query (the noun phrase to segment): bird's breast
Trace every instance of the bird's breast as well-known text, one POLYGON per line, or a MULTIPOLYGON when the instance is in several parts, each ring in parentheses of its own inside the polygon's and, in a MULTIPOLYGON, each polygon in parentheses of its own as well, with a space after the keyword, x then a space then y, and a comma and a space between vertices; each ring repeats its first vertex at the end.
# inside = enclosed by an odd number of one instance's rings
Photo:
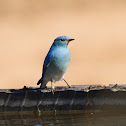
POLYGON ((56 67, 61 70, 65 70, 65 72, 69 64, 70 58, 70 53, 68 49, 64 50, 66 49, 60 49, 62 50, 57 50, 59 51, 55 52, 53 60, 55 61, 53 62, 55 66, 56 67))

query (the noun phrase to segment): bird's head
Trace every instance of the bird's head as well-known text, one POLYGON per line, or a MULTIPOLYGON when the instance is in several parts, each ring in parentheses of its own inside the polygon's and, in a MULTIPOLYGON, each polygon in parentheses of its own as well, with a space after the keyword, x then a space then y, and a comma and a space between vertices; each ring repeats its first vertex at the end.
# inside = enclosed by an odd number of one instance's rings
POLYGON ((54 41, 54 44, 58 46, 68 47, 66 46, 68 45, 70 41, 75 40, 73 39, 72 39, 66 36, 59 36, 61 37, 57 37, 54 41))

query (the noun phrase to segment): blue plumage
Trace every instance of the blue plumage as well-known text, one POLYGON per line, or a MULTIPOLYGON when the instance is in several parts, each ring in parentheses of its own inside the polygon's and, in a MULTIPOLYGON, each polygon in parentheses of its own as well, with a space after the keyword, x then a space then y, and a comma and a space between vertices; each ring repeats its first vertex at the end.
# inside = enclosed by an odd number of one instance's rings
POLYGON ((47 83, 50 82, 48 81, 54 82, 62 80, 64 80, 67 84, 69 86, 67 82, 65 81, 64 76, 65 73, 68 67, 70 59, 70 53, 68 48, 67 47, 70 41, 75 40, 73 39, 68 38, 70 37, 65 36, 61 36, 57 38, 56 38, 53 43, 44 61, 43 67, 42 78, 38 81, 37 85, 41 84, 40 88, 45 88, 47 83))

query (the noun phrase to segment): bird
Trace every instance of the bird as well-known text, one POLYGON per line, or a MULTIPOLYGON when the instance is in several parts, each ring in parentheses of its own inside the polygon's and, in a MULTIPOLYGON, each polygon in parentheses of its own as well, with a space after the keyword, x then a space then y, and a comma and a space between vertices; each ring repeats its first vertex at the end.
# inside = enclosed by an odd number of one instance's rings
POLYGON ((57 37, 54 41, 50 48, 48 53, 45 58, 43 66, 42 76, 38 82, 37 81, 37 85, 41 84, 40 87, 42 89, 44 89, 48 87, 46 86, 49 81, 51 81, 51 86, 53 89, 52 83, 55 83, 57 81, 63 81, 63 79, 70 89, 70 86, 64 78, 64 76, 66 72, 69 65, 70 60, 70 56, 71 56, 70 52, 68 48, 68 45, 70 41, 75 40, 75 39, 70 38, 66 36, 59 36, 61 37, 57 37))

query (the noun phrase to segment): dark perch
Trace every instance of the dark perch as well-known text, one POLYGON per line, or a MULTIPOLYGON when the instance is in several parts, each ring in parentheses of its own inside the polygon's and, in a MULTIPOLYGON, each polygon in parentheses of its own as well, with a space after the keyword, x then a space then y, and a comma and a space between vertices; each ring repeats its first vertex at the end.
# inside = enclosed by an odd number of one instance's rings
POLYGON ((90 86, 83 85, 81 86, 72 86, 72 87, 68 89, 67 87, 55 87, 54 93, 53 95, 50 88, 42 90, 41 89, 33 88, 28 88, 24 87, 23 89, 17 89, 19 90, 13 89, 0 89, 0 112, 16 112, 35 111, 61 111, 80 110, 122 110, 126 109, 126 89, 125 85, 111 85, 107 87, 98 85, 94 85, 90 86))

